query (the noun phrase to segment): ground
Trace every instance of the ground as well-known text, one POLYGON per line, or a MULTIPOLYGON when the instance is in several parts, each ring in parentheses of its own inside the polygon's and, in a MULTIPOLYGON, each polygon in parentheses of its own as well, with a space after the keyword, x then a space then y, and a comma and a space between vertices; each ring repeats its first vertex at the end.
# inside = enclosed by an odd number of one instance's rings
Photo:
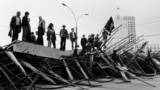
MULTIPOLYGON (((76 85, 75 87, 71 86, 66 87, 57 89, 55 90, 160 90, 160 75, 156 75, 158 76, 150 77, 141 77, 144 81, 153 85, 157 87, 154 87, 143 82, 136 79, 131 79, 132 82, 128 83, 129 82, 124 82, 120 79, 114 79, 113 81, 109 82, 102 83, 91 81, 90 83, 93 85, 97 85, 94 87, 87 86, 88 83, 85 81, 81 82, 84 83, 86 83, 86 85, 76 85)), ((45 85, 47 86, 42 86, 48 88, 54 87, 56 86, 45 85)), ((35 89, 38 90, 54 90, 52 89, 35 89)), ((100 79, 104 81, 108 79, 100 79)))

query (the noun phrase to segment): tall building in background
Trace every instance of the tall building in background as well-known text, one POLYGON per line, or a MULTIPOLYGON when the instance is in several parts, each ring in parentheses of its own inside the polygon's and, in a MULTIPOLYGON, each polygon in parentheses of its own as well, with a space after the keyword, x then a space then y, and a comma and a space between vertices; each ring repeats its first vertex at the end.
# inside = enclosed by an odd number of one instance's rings
POLYGON ((115 26, 117 26, 121 24, 123 25, 119 28, 118 32, 114 35, 114 40, 115 42, 120 40, 124 38, 125 37, 129 36, 130 34, 130 36, 127 41, 132 42, 136 41, 135 40, 136 35, 135 28, 135 17, 133 16, 128 16, 120 17, 120 15, 116 15, 114 20, 115 24, 115 26))

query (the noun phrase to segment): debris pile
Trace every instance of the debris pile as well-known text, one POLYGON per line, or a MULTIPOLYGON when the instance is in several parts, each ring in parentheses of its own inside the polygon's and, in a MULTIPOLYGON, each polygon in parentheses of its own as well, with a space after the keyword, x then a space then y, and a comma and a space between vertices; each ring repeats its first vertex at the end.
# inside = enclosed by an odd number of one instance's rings
MULTIPOLYGON (((0 86, 5 90, 18 90, 24 87, 28 90, 32 90, 32 88, 40 88, 39 84, 42 85, 54 85, 73 86, 77 84, 82 84, 81 81, 86 81, 88 86, 94 86, 89 82, 92 81, 101 82, 101 83, 106 81, 100 81, 97 79, 103 78, 107 78, 107 80, 112 81, 116 77, 122 77, 124 81, 130 82, 129 77, 134 78, 147 84, 151 86, 156 87, 155 86, 147 82, 138 76, 154 76, 160 72, 160 52, 152 52, 149 49, 147 54, 142 54, 143 49, 149 42, 144 42, 140 48, 136 52, 131 52, 135 44, 142 41, 141 36, 136 38, 134 42, 126 42, 127 37, 117 42, 112 45, 104 47, 104 45, 108 45, 109 41, 113 39, 111 37, 105 42, 98 48, 95 48, 90 51, 83 54, 79 56, 74 56, 72 51, 60 51, 60 50, 42 46, 26 42, 16 41, 10 44, 0 48, 0 82, 1 80, 0 86)), ((76 51, 80 53, 80 50, 76 51)))

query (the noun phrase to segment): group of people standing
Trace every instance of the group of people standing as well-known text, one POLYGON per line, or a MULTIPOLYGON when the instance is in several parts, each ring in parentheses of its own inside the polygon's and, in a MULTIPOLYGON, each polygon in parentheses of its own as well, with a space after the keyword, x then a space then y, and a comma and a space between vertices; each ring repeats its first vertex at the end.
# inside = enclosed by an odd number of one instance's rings
MULTIPOLYGON (((38 31, 36 31, 37 39, 36 38, 33 31, 32 33, 31 31, 31 27, 30 23, 29 12, 25 12, 24 16, 23 17, 21 21, 21 12, 19 11, 17 11, 16 15, 11 18, 10 25, 10 30, 8 34, 12 39, 12 42, 16 40, 18 40, 19 34, 21 31, 21 27, 23 30, 22 37, 22 41, 30 42, 33 43, 41 45, 45 45, 44 44, 43 36, 45 35, 45 20, 41 17, 43 16, 39 16, 38 31)), ((66 28, 66 25, 63 25, 61 31, 60 29, 60 34, 59 34, 61 39, 60 46, 61 44, 60 49, 60 50, 64 51, 66 48, 66 39, 70 38, 72 46, 72 48, 73 50, 76 46, 77 35, 74 31, 74 28, 71 28, 71 31, 69 35, 68 32, 66 28)), ((54 24, 52 23, 50 23, 47 28, 48 29, 46 33, 47 33, 48 46, 51 47, 53 43, 53 47, 56 48, 56 34, 54 28, 54 24)))
POLYGON ((12 43, 14 40, 18 40, 19 34, 21 31, 21 27, 23 29, 22 40, 28 42, 35 42, 35 37, 33 32, 31 32, 30 20, 29 16, 29 12, 25 12, 25 14, 22 19, 22 21, 20 17, 21 13, 21 12, 18 11, 15 17, 14 15, 11 19, 10 24, 10 30, 8 34, 11 38, 12 36, 12 43))
MULTIPOLYGON (((10 23, 10 30, 8 34, 11 38, 12 36, 12 43, 14 40, 18 40, 19 34, 21 31, 21 27, 23 30, 22 37, 22 41, 30 42, 33 43, 41 45, 45 45, 44 44, 43 36, 45 35, 45 31, 46 33, 48 42, 48 47, 52 47, 53 44, 53 48, 56 48, 56 33, 54 29, 54 24, 50 22, 47 28, 47 33, 46 31, 45 28, 45 20, 41 17, 43 16, 39 16, 38 31, 36 31, 37 38, 35 37, 34 32, 31 31, 31 27, 30 23, 29 12, 25 12, 24 16, 23 17, 21 22, 21 16, 20 18, 21 12, 18 11, 15 16, 12 17, 10 23)), ((59 35, 61 39, 60 44, 60 50, 63 51, 66 49, 66 40, 70 38, 71 44, 72 49, 76 49, 74 48, 78 47, 77 42, 77 35, 73 28, 71 28, 71 32, 69 34, 66 28, 66 25, 62 25, 62 29, 60 31, 59 35)), ((98 41, 95 39, 98 39, 98 34, 95 38, 94 35, 94 34, 90 35, 87 39, 84 34, 81 39, 81 43, 82 49, 87 50, 85 49, 89 46, 92 47, 93 45, 91 44, 95 41, 98 41)))

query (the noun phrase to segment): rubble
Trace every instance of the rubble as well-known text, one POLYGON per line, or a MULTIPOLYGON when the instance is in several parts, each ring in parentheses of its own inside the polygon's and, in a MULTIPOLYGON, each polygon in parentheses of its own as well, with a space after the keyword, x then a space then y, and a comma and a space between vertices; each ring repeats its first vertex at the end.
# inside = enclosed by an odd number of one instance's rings
MULTIPOLYGON (((61 51, 57 49, 52 48, 21 41, 15 41, 10 44, 0 48, 0 82, 1 80, 0 86, 5 90, 19 90, 25 87, 26 90, 31 90, 34 88, 41 88, 37 85, 57 85, 57 87, 52 88, 60 88, 68 86, 73 86, 81 84, 82 85, 93 86, 97 86, 90 83, 90 81, 98 82, 100 83, 113 81, 115 77, 122 77, 126 81, 131 81, 127 78, 134 78, 153 87, 157 87, 147 82, 138 76, 145 76, 150 77, 154 76, 160 72, 160 65, 159 52, 156 53, 148 51, 148 54, 142 55, 141 52, 148 42, 144 42, 141 48, 140 48, 135 52, 129 52, 135 43, 131 42, 126 43, 125 38, 121 40, 123 41, 118 42, 113 46, 114 50, 117 50, 117 56, 123 65, 118 64, 113 60, 111 56, 112 50, 111 48, 106 49, 106 48, 102 49, 107 42, 103 42, 101 48, 97 48, 80 56, 74 56, 73 51, 61 51), (87 81, 87 83, 81 83, 81 81, 87 81)), ((138 44, 139 40, 139 36, 136 41, 138 44)), ((78 50, 79 54, 81 50, 78 50)))

